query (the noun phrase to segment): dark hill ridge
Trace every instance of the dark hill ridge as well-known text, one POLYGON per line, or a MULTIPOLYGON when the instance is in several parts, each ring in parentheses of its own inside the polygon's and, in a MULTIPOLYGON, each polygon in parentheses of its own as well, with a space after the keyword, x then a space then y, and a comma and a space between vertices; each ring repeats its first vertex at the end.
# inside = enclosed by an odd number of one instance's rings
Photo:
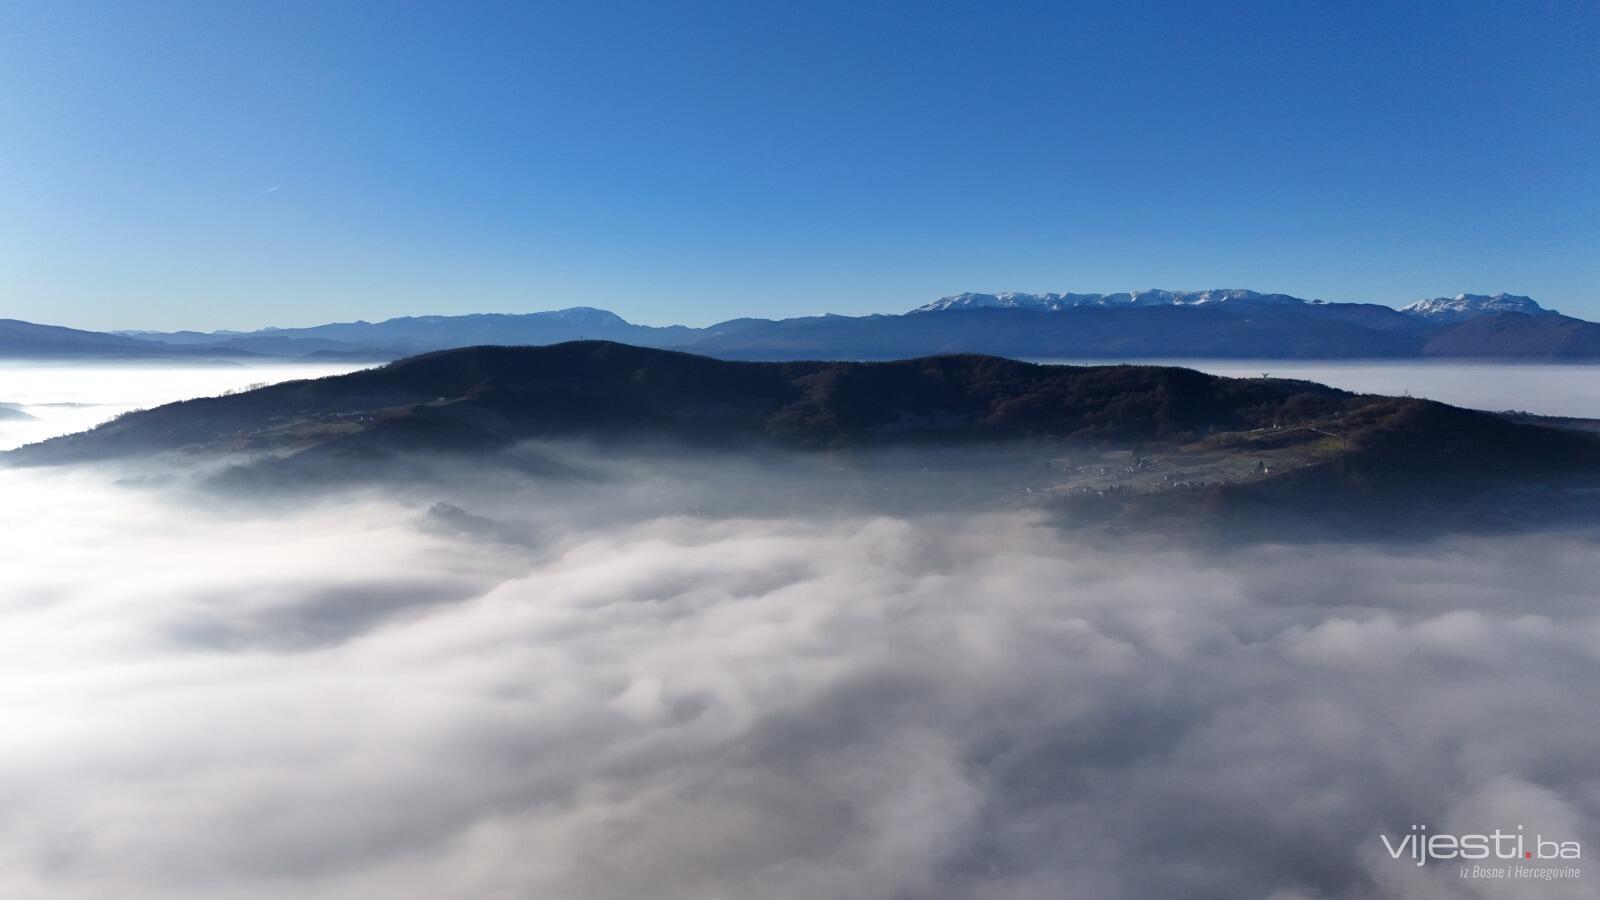
POLYGON ((93 430, 13 451, 13 462, 40 463, 110 458, 194 447, 237 448, 360 442, 426 450, 441 444, 491 446, 523 438, 583 435, 662 437, 696 442, 756 440, 811 447, 943 439, 1072 438, 1123 443, 1174 438, 1200 431, 1257 427, 1287 416, 1302 418, 1336 413, 1350 402, 1349 394, 1309 382, 1228 379, 1170 366, 1046 366, 993 357, 962 355, 877 363, 823 362, 750 363, 602 342, 575 342, 545 347, 480 347, 431 353, 343 376, 285 383, 227 397, 197 399, 131 414, 93 430))
POLYGON ((1090 501, 1090 505, 1112 506, 1120 524, 1166 527, 1202 521, 1219 537, 1240 540, 1340 540, 1369 537, 1422 539, 1457 532, 1499 532, 1543 526, 1590 527, 1600 523, 1600 435, 1513 422, 1502 417, 1424 401, 1400 400, 1364 405, 1341 419, 1348 448, 1315 464, 1287 470, 1276 476, 1209 485, 1200 490, 1090 501))
POLYGON ((1519 420, 1414 399, 1358 395, 1299 380, 1221 378, 1177 367, 1036 365, 997 357, 953 355, 888 362, 738 362, 605 342, 575 342, 545 347, 479 347, 430 353, 344 376, 284 383, 237 395, 191 400, 124 416, 88 432, 30 445, 0 457, 11 464, 42 465, 132 457, 175 451, 238 457, 233 484, 282 486, 374 477, 380 462, 409 460, 412 454, 495 454, 527 439, 591 438, 613 446, 632 440, 707 448, 785 447, 804 450, 890 446, 1007 445, 1037 458, 1026 476, 1029 495, 1081 511, 1094 520, 1235 523, 1273 538, 1283 528, 1340 522, 1340 530, 1472 524, 1490 515, 1525 521, 1559 508, 1580 510, 1566 520, 1594 521, 1591 498, 1600 482, 1600 434, 1526 417, 1519 420))
POLYGON ((1424 401, 1357 395, 1309 382, 1278 379, 1229 379, 1178 367, 1037 365, 998 357, 955 355, 886 362, 730 362, 685 353, 590 341, 539 347, 479 347, 436 352, 341 376, 284 383, 236 395, 185 401, 125 416, 86 433, 54 439, 13 452, 12 461, 33 463, 126 456, 192 447, 306 446, 379 433, 415 433, 417 449, 427 449, 430 428, 487 446, 524 438, 574 435, 641 436, 698 441, 756 440, 811 447, 953 439, 1061 438, 1121 444, 1189 439, 1216 432, 1320 422, 1361 447, 1407 434, 1406 448, 1427 452, 1493 438, 1479 450, 1538 444, 1553 462, 1593 446, 1586 437, 1424 401), (1403 431, 1364 423, 1413 421, 1432 416, 1431 425, 1403 431))

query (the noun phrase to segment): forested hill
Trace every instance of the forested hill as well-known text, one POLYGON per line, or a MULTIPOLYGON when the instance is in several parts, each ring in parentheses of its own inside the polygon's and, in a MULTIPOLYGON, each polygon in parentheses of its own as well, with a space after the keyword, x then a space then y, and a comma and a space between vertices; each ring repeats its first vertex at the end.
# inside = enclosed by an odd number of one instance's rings
POLYGON ((1301 380, 1222 378, 1178 367, 1038 365, 995 357, 956 355, 887 362, 736 362, 606 342, 574 342, 546 347, 478 347, 432 353, 341 376, 285 383, 231 396, 190 400, 128 415, 88 432, 48 441, 10 453, 12 463, 41 463, 122 457, 185 448, 235 449, 294 448, 325 444, 394 449, 489 448, 533 437, 606 436, 723 443, 754 440, 793 448, 1045 437, 1111 444, 1190 440, 1221 432, 1308 425, 1376 444, 1381 422, 1417 421, 1398 414, 1412 408, 1452 410, 1450 417, 1405 438, 1407 451, 1475 444, 1478 458, 1493 460, 1501 447, 1537 448, 1549 464, 1585 460, 1593 444, 1584 436, 1416 400, 1356 395, 1301 380))

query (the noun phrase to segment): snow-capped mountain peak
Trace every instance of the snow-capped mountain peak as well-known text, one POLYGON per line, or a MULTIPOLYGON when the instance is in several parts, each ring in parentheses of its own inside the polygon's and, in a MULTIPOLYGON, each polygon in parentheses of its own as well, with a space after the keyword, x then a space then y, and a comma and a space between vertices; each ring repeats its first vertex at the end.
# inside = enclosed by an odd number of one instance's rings
POLYGON ((1462 293, 1452 297, 1441 297, 1419 300, 1402 308, 1400 312, 1437 321, 1459 321, 1491 313, 1512 312, 1528 315, 1557 315, 1557 311, 1544 308, 1529 297, 1502 293, 1487 295, 1462 293))
POLYGON ((1242 289, 1214 289, 1199 291, 1151 290, 1114 293, 1027 293, 1023 292, 965 293, 947 296, 912 310, 913 313, 987 308, 1024 309, 1054 311, 1076 307, 1117 307, 1194 306, 1218 304, 1241 305, 1271 305, 1317 303, 1283 294, 1268 294, 1242 289))

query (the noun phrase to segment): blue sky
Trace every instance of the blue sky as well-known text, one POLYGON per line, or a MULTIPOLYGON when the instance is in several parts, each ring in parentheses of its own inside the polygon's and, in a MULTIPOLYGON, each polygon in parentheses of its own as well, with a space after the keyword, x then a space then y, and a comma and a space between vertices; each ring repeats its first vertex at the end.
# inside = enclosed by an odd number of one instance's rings
POLYGON ((603 306, 640 322, 702 324, 734 316, 895 311, 958 291, 1240 287, 1391 304, 1462 291, 1525 293, 1562 310, 1600 319, 1600 3, 1582 2, 634 3, 556 3, 4 3, 0 19, 0 316, 94 328, 238 328, 418 314, 603 306))

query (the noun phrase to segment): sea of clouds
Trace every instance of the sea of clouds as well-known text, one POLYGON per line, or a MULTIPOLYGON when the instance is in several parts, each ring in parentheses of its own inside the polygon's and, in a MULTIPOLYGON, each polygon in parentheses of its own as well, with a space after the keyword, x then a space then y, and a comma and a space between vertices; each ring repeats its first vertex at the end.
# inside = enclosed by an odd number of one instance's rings
POLYGON ((60 435, 86 430, 124 413, 196 397, 213 396, 292 379, 315 378, 355 371, 362 365, 335 363, 276 363, 108 362, 0 360, 0 452, 60 435))
POLYGON ((1600 850, 1600 719, 1599 538, 1581 533, 1450 539, 1410 545, 1262 545, 1214 551, 1154 536, 1113 540, 1065 529, 1049 509, 946 497, 887 508, 831 461, 604 456, 589 449, 539 478, 485 470, 348 489, 245 495, 204 489, 184 469, 0 469, 0 718, 0 896, 11 898, 723 898, 1590 897, 1600 870, 1555 884, 1461 879, 1454 865, 1391 860, 1380 840, 1423 822, 1435 830, 1482 831, 1520 826, 1600 850))
MULTIPOLYGON (((1135 363, 1177 365, 1227 377, 1252 378, 1269 373, 1272 377, 1308 380, 1359 393, 1426 398, 1467 408, 1495 411, 1517 410, 1542 415, 1600 419, 1600 366, 1585 364, 1474 363, 1299 360, 1174 360, 1131 360, 1135 363)), ((1123 359, 1096 362, 1130 362, 1123 359)), ((1085 361, 1054 361, 1081 364, 1085 361)))

